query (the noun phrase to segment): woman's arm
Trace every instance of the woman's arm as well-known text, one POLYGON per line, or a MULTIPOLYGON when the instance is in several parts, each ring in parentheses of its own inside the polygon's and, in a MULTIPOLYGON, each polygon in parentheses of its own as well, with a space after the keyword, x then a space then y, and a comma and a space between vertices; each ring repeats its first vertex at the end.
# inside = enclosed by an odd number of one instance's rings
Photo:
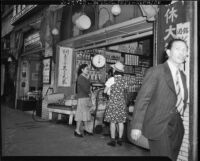
POLYGON ((104 93, 107 93, 109 89, 110 88, 106 86, 104 89, 104 93))

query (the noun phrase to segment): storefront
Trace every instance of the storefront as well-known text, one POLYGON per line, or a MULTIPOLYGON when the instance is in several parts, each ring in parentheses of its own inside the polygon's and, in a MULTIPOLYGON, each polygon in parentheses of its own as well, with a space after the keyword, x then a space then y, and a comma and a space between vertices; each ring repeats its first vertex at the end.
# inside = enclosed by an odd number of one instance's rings
MULTIPOLYGON (((153 22, 147 22, 146 17, 140 16, 135 18, 103 28, 93 32, 62 41, 57 44, 56 60, 54 76, 54 84, 50 86, 52 87, 53 85, 55 93, 64 93, 66 99, 76 98, 76 89, 77 71, 80 65, 84 63, 89 64, 90 68, 90 79, 92 83, 92 87, 94 90, 96 100, 98 91, 104 86, 105 82, 108 78, 108 73, 111 64, 113 64, 117 61, 121 61, 125 66, 125 72, 124 76, 128 81, 129 88, 127 94, 127 111, 129 106, 129 105, 133 105, 138 91, 140 88, 145 73, 148 68, 155 65, 154 50, 153 44, 154 44, 153 26, 153 22), (106 63, 103 67, 99 68, 94 64, 93 59, 98 55, 104 56, 106 63)), ((99 107, 103 107, 105 103, 102 98, 100 98, 98 104, 99 107)), ((47 106, 44 100, 43 103, 46 107, 43 106, 43 113, 47 110, 48 114, 48 105, 47 106)), ((43 90, 43 96, 48 89, 47 87, 45 92, 43 90)), ((58 106, 54 107, 58 109, 58 106)), ((132 113, 130 110, 130 115, 132 113)), ((49 115, 51 115, 50 111, 49 115)))
POLYGON ((23 51, 19 58, 19 73, 18 90, 17 105, 17 109, 19 109, 25 111, 31 111, 36 110, 36 106, 38 108, 36 112, 37 112, 37 115, 41 116, 41 101, 42 81, 42 61, 44 49, 43 49, 41 44, 39 35, 39 31, 34 30, 26 33, 24 33, 24 38, 23 51))
MULTIPOLYGON (((90 77, 91 81, 95 84, 104 84, 107 78, 107 73, 111 65, 117 61, 122 61, 125 65, 125 74, 130 81, 130 89, 129 90, 130 94, 136 93, 142 82, 142 78, 146 69, 151 66, 153 66, 153 23, 147 23, 145 18, 139 16, 138 18, 105 28, 91 33, 64 41, 58 44, 58 49, 57 62, 59 62, 57 68, 57 90, 61 92, 63 87, 71 88, 71 90, 64 90, 65 94, 71 95, 75 95, 76 76, 78 67, 84 63, 89 64, 91 70, 90 73, 90 77), (63 60, 63 55, 65 52, 65 50, 72 51, 67 53, 73 57, 73 62, 67 70, 72 72, 71 75, 67 75, 69 81, 62 85, 61 80, 64 76, 65 71, 61 72, 65 63, 61 64, 59 60, 63 60), (94 56, 99 54, 102 55, 106 58, 106 65, 102 68, 98 69, 92 64, 92 60, 94 56), (136 84, 131 82, 138 82, 136 84)), ((68 59, 66 64, 69 64, 70 59, 68 59)))
POLYGON ((37 116, 41 116, 41 107, 42 101, 41 92, 43 87, 42 80, 43 75, 42 70, 43 66, 42 61, 44 53, 44 48, 42 45, 40 38, 40 30, 41 18, 45 10, 43 10, 45 6, 31 5, 14 5, 13 16, 10 23, 14 26, 14 43, 16 59, 17 66, 16 75, 16 84, 15 91, 16 89, 15 102, 15 108, 19 110, 26 111, 36 111, 37 116))

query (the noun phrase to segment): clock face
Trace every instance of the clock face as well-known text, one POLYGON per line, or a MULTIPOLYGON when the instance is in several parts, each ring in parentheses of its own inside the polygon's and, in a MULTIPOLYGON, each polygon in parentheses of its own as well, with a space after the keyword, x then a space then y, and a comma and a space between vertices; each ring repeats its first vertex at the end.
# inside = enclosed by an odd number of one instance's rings
POLYGON ((95 55, 92 60, 93 65, 98 68, 100 68, 104 66, 106 62, 106 60, 104 56, 102 55, 98 55, 100 54, 96 55, 95 55))

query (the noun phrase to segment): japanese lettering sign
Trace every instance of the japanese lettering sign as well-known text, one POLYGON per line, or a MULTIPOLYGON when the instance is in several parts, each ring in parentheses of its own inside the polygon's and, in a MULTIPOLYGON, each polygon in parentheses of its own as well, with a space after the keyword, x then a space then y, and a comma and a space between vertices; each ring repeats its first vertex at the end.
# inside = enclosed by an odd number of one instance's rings
MULTIPOLYGON (((188 52, 190 52, 190 23, 187 19, 186 14, 186 3, 188 2, 180 1, 172 1, 172 3, 168 5, 160 5, 159 8, 158 18, 157 35, 157 46, 158 64, 162 63, 166 60, 165 57, 164 51, 166 48, 169 41, 173 38, 180 38, 185 40, 188 46, 188 52)), ((189 80, 189 63, 190 56, 186 58, 186 62, 182 65, 182 69, 185 73, 188 78, 186 79, 189 80)), ((187 84, 189 88, 189 81, 188 80, 187 84)))
POLYGON ((164 54, 162 54, 168 43, 172 38, 176 38, 177 36, 183 38, 183 35, 185 39, 186 33, 189 34, 189 28, 188 24, 186 25, 183 24, 186 23, 185 3, 186 2, 182 1, 177 2, 177 1, 167 5, 160 5, 159 8, 158 17, 157 36, 157 46, 158 60, 158 64, 163 62, 164 60, 164 54), (184 29, 183 27, 184 25, 184 29))
POLYGON ((58 76, 58 86, 68 87, 71 86, 71 82, 72 66, 72 55, 73 49, 66 47, 60 47, 59 54, 59 59, 58 76))

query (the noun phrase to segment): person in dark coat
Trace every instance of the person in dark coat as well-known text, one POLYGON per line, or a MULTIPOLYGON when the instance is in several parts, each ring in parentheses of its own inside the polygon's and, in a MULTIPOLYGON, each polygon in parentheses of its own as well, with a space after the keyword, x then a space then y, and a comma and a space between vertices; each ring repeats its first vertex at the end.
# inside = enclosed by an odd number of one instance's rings
POLYGON ((167 47, 166 52, 168 56, 168 60, 164 63, 157 66, 149 69, 144 78, 142 86, 137 96, 133 118, 131 122, 131 137, 136 141, 142 134, 148 139, 150 150, 151 156, 166 156, 175 161, 176 161, 178 156, 184 134, 184 130, 182 117, 186 107, 186 103, 188 98, 188 93, 186 85, 186 77, 184 73, 179 69, 185 60, 188 55, 188 49, 187 45, 185 41, 181 39, 174 39, 170 41, 167 47))

